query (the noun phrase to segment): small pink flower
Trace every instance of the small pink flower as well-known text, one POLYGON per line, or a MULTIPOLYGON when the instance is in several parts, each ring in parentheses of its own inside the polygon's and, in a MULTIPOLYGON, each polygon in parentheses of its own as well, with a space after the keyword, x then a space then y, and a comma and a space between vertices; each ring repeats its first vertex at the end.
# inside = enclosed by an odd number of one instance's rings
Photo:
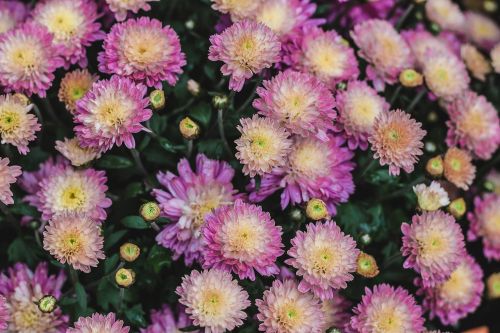
POLYGON ((136 14, 140 11, 138 10, 149 11, 151 8, 148 2, 156 2, 161 0, 125 0, 127 1, 119 0, 105 0, 109 7, 109 8, 114 14, 117 21, 124 21, 126 18, 129 11, 136 14))
POLYGON ((478 238, 482 237, 484 256, 490 260, 500 260, 500 226, 498 222, 500 217, 500 195, 496 193, 483 194, 483 198, 478 196, 474 199, 475 212, 469 212, 467 217, 470 222, 470 228, 467 235, 468 240, 471 241, 477 240, 478 238))
POLYGON ((128 326, 124 326, 124 322, 121 320, 116 320, 116 317, 114 313, 110 313, 106 315, 103 315, 98 313, 94 313, 89 317, 80 317, 74 325, 74 328, 68 328, 67 333, 88 333, 92 332, 113 333, 129 333, 130 329, 128 326))
POLYGON ((496 22, 492 19, 485 15, 475 12, 469 11, 465 13, 465 34, 468 39, 479 47, 484 49, 489 50, 495 46, 496 44, 500 42, 500 28, 496 22))
POLYGON ((14 204, 13 195, 9 185, 16 183, 16 178, 22 174, 21 168, 15 165, 13 166, 9 166, 10 160, 7 158, 0 158, 0 201, 6 205, 14 204))
POLYGON ((437 24, 440 28, 444 30, 448 30, 459 33, 463 33, 464 28, 466 24, 464 15, 458 5, 450 0, 428 0, 425 4, 425 11, 427 16, 429 20, 437 24))
MULTIPOLYGON (((179 329, 186 328, 192 326, 192 322, 188 316, 185 312, 185 308, 180 306, 178 308, 177 315, 174 315, 174 313, 169 306, 165 304, 158 310, 152 310, 150 315, 151 319, 151 324, 146 328, 141 328, 139 333, 171 333, 178 332, 179 329)), ((189 332, 195 333, 199 333, 199 330, 193 330, 189 332)))

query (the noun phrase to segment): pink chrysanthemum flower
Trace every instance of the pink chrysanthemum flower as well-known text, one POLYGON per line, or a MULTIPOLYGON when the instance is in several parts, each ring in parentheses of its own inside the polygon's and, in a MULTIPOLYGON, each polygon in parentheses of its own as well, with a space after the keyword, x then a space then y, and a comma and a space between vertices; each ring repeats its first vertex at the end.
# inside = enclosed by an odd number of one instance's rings
POLYGON ((419 27, 419 28, 411 30, 406 30, 401 32, 401 36, 404 38, 411 49, 416 61, 418 68, 423 68, 425 64, 428 59, 427 54, 430 51, 440 53, 450 53, 456 56, 450 42, 441 36, 433 36, 430 32, 419 27))
POLYGON ((8 326, 8 322, 10 319, 10 313, 8 305, 6 298, 2 295, 0 295, 0 331, 2 331, 2 332, 6 330, 8 326))
POLYGON ((496 193, 487 193, 482 198, 478 196, 474 200, 474 204, 475 208, 473 213, 469 211, 467 217, 470 222, 470 228, 467 234, 467 237, 469 241, 477 240, 478 238, 482 237, 484 256, 490 260, 500 260, 500 195, 496 193))
POLYGON ((9 205, 14 203, 12 191, 10 189, 10 185, 16 183, 16 178, 22 174, 21 167, 14 165, 9 167, 10 160, 7 158, 0 158, 0 202, 4 203, 5 205, 9 205))
POLYGON ((237 280, 232 279, 231 273, 215 269, 201 271, 193 270, 190 274, 183 277, 181 286, 177 287, 176 292, 180 297, 179 302, 186 307, 186 312, 193 321, 194 325, 204 327, 206 333, 221 333, 232 330, 242 325, 247 315, 244 311, 251 303, 248 298, 248 293, 239 286, 237 280))
POLYGON ((58 140, 55 143, 55 149, 61 153, 64 157, 71 161, 71 164, 76 167, 84 165, 95 159, 98 159, 101 155, 98 151, 93 148, 82 148, 77 138, 73 138, 71 139, 65 138, 63 142, 58 140))
MULTIPOLYGON (((443 282, 434 287, 421 287, 417 293, 424 296, 423 307, 430 311, 430 319, 438 317, 444 325, 454 325, 461 319, 474 312, 480 306, 483 290, 484 290, 483 273, 480 267, 470 255, 464 255, 456 269, 451 273, 450 277, 443 282)), ((417 279, 417 284, 421 286, 421 281, 417 279)))
POLYGON ((257 319, 261 322, 259 326, 259 331, 270 333, 299 333, 303 332, 314 333, 320 333, 324 331, 325 319, 319 300, 310 293, 303 293, 299 291, 297 283, 292 280, 287 280, 283 281, 275 280, 269 290, 264 291, 262 299, 256 299, 256 305, 258 309, 257 319))
POLYGON ((280 272, 275 260, 283 254, 281 236, 281 227, 276 226, 269 213, 263 212, 261 207, 245 203, 237 199, 233 205, 220 207, 206 216, 204 225, 202 230, 205 246, 203 250, 203 269, 215 268, 232 272, 238 275, 240 279, 246 279, 255 280, 255 271, 264 276, 276 275, 280 272))
POLYGON ((327 131, 333 128, 333 121, 336 117, 336 112, 334 111, 335 101, 332 94, 324 84, 312 75, 293 71, 285 71, 280 73, 270 80, 263 82, 263 87, 256 88, 259 98, 254 100, 253 105, 262 115, 275 119, 292 133, 304 136, 314 135, 323 140, 328 140, 327 131))
POLYGON ((474 43, 479 47, 484 49, 489 50, 500 41, 500 28, 495 21, 488 17, 479 13, 470 11, 465 13, 465 32, 468 39, 474 43))
POLYGON ((136 15, 139 11, 139 10, 148 11, 151 9, 149 2, 156 2, 161 0, 105 0, 109 7, 109 8, 114 14, 117 21, 124 21, 127 16, 127 12, 130 11, 136 15))
POLYGON ((110 79, 95 82, 86 95, 77 102, 77 109, 75 115, 75 121, 76 125, 74 129, 82 147, 91 147, 103 152, 110 150, 114 145, 121 146, 123 142, 128 149, 135 148, 135 142, 133 134, 147 129, 141 123, 151 118, 153 112, 148 108, 149 100, 146 95, 148 89, 142 84, 136 84, 128 78, 114 76, 110 79))
POLYGON ((121 320, 117 320, 114 313, 110 313, 106 315, 107 316, 98 313, 94 313, 91 317, 80 317, 73 327, 68 329, 65 333, 91 333, 95 332, 110 333, 129 333, 130 328, 128 326, 124 326, 124 322, 121 320))
POLYGON ((283 189, 281 196, 281 205, 282 209, 290 205, 306 202, 312 198, 319 198, 327 204, 330 214, 335 214, 335 206, 341 202, 345 202, 354 191, 354 185, 351 172, 355 166, 351 160, 354 154, 348 148, 343 146, 345 141, 342 137, 332 136, 326 142, 313 137, 302 138, 296 137, 288 158, 288 164, 284 167, 275 169, 269 174, 264 175, 261 181, 260 188, 256 189, 254 179, 247 189, 251 191, 250 198, 253 202, 260 202, 278 190, 283 189))
POLYGON ((435 211, 442 207, 449 205, 450 202, 448 193, 441 185, 438 181, 432 181, 429 186, 423 183, 413 186, 413 190, 417 197, 418 205, 421 210, 428 211, 435 211))
POLYGON ((28 13, 28 9, 26 5, 22 2, 17 0, 9 0, 5 1, 0 1, 0 35, 16 27, 16 25, 24 21, 28 13))
POLYGON ((424 321, 422 308, 416 302, 413 296, 408 293, 408 291, 401 287, 395 288, 387 284, 381 284, 373 287, 373 291, 365 287, 365 294, 362 298, 362 301, 353 310, 355 314, 350 321, 350 327, 354 332, 361 333, 398 333, 402 332, 409 333, 421 333, 424 329, 424 321))
POLYGON ((59 48, 53 45, 53 37, 44 27, 33 24, 25 24, 20 27, 9 31, 0 35, 0 83, 7 92, 13 91, 29 95, 36 94, 44 98, 54 79, 54 73, 56 69, 64 64, 63 59, 59 56, 60 52, 59 48))
POLYGON ((235 22, 252 17, 257 9, 263 4, 264 0, 211 0, 213 9, 218 11, 224 14, 229 14, 233 22, 235 22))
POLYGON ((476 167, 472 163, 472 158, 471 154, 464 150, 454 147, 450 147, 447 151, 444 158, 444 175, 447 180, 459 188, 467 191, 474 180, 476 172, 476 167))
POLYGON ((53 44, 57 45, 60 49, 60 54, 65 60, 65 67, 69 68, 70 65, 78 63, 84 68, 87 64, 86 47, 90 46, 92 42, 103 39, 104 33, 100 30, 101 26, 97 21, 98 17, 97 6, 94 2, 83 0, 45 0, 37 3, 32 13, 33 20, 37 23, 45 27, 53 36, 53 44))
POLYGON ((269 28, 261 23, 248 20, 244 20, 235 23, 221 33, 210 37, 209 60, 214 61, 221 61, 225 64, 221 67, 222 74, 226 76, 230 75, 229 89, 236 91, 241 91, 245 81, 254 75, 259 73, 264 69, 269 68, 276 62, 280 61, 280 56, 281 44, 276 34, 269 28))
POLYGON ((47 221, 55 217, 68 215, 75 216, 88 217, 98 222, 104 221, 107 216, 105 209, 111 206, 112 203, 110 199, 106 197, 107 185, 106 187, 107 178, 104 171, 97 171, 93 169, 75 170, 69 167, 55 169, 50 178, 46 178, 41 180, 39 192, 37 194, 41 206, 42 218, 47 221))
POLYGON ((227 162, 208 159, 205 155, 199 154, 196 158, 196 166, 193 172, 187 159, 182 159, 177 166, 179 177, 170 172, 160 172, 157 176, 159 182, 165 189, 154 189, 152 193, 159 203, 162 210, 162 215, 170 219, 173 223, 167 224, 157 236, 156 241, 161 245, 172 250, 175 261, 183 254, 185 263, 189 266, 195 261, 200 261, 202 247, 201 228, 205 222, 205 217, 213 210, 223 205, 231 205, 238 196, 231 182, 234 176, 234 171, 227 162))
POLYGON ((384 20, 372 19, 367 21, 357 24, 351 32, 351 36, 360 49, 359 55, 371 64, 367 69, 367 75, 375 84, 377 91, 384 83, 378 81, 382 80, 390 84, 397 82, 400 72, 408 68, 413 67, 413 57, 410 49, 403 38, 398 33, 390 22, 384 20))
POLYGON ((91 88, 93 83, 97 81, 98 77, 89 73, 86 69, 79 69, 72 71, 65 74, 61 81, 60 86, 58 93, 59 101, 65 104, 67 110, 74 114, 76 109, 76 105, 77 101, 81 99, 91 88))
POLYGON ((425 11, 428 19, 433 22, 437 24, 441 29, 461 33, 463 32, 465 25, 465 17, 458 5, 450 0, 428 0, 425 4, 425 11))
POLYGON ((349 322, 351 315, 349 312, 353 305, 345 298, 339 294, 335 293, 332 299, 324 300, 321 301, 321 311, 323 312, 325 320, 324 330, 326 331, 331 328, 335 328, 340 329, 344 328, 349 322))
POLYGON ((163 26, 159 20, 146 17, 141 17, 137 19, 130 19, 122 23, 115 24, 104 40, 103 51, 98 54, 99 70, 104 73, 115 74, 129 78, 137 82, 143 83, 149 87, 161 88, 163 80, 174 86, 182 72, 182 68, 186 63, 185 56, 181 49, 180 41, 176 32, 169 26, 163 26))
POLYGON ((297 231, 296 235, 291 241, 292 246, 287 253, 291 258, 284 262, 292 266, 297 269, 296 275, 303 277, 297 288, 302 292, 306 292, 311 291, 322 300, 333 298, 335 289, 343 289, 347 287, 347 282, 351 281, 354 277, 351 273, 356 271, 356 262, 359 251, 356 247, 356 243, 351 236, 345 235, 337 225, 330 220, 325 223, 311 223, 306 226, 306 232, 301 231, 297 231))
POLYGON ((242 118, 237 128, 241 135, 239 139, 235 140, 236 148, 237 152, 236 157, 243 165, 243 173, 253 177, 258 174, 261 175, 271 172, 272 168, 284 166, 292 144, 289 133, 275 120, 270 118, 265 118, 255 115, 251 118, 242 118))
POLYGON ((432 286, 445 280, 457 266, 465 253, 465 243, 461 228, 456 222, 453 216, 438 210, 433 212, 425 212, 420 215, 414 215, 411 224, 403 223, 401 227, 403 235, 401 253, 407 258, 403 266, 405 268, 412 268, 421 275, 425 286, 432 286))
POLYGON ((492 65, 496 73, 500 73, 500 43, 498 43, 491 51, 490 55, 492 63, 492 65))
POLYGON ((374 158, 379 159, 382 166, 389 165, 389 174, 394 175, 399 175, 401 169, 408 173, 413 172, 414 166, 418 161, 418 156, 423 154, 422 149, 424 145, 422 141, 427 132, 421 128, 421 124, 410 117, 410 114, 398 109, 393 111, 385 112, 381 113, 376 119, 373 128, 373 132, 368 139, 372 146, 374 152, 374 158))
POLYGON ((460 96, 447 105, 447 109, 450 119, 447 123, 448 127, 448 134, 446 142, 450 146, 458 145, 462 148, 470 150, 478 157, 485 160, 490 159, 492 155, 497 149, 500 144, 500 122, 497 111, 493 105, 483 96, 477 94, 471 91, 467 91, 466 93, 460 96))
MULTIPOLYGON (((180 329, 185 328, 192 326, 192 320, 190 320, 183 307, 179 307, 176 316, 168 305, 163 305, 161 309, 157 310, 152 310, 150 315, 151 319, 151 324, 146 328, 141 328, 139 333, 162 333, 179 332, 180 329)), ((193 330, 189 332, 195 333, 199 333, 199 330, 193 330)))
POLYGON ((44 248, 60 262, 63 264, 67 263, 75 269, 88 273, 91 271, 91 267, 97 267, 99 259, 106 259, 103 250, 104 239, 101 233, 100 226, 90 219, 86 217, 63 216, 55 216, 46 227, 43 233, 44 238, 43 242, 44 248))
POLYGON ((333 30, 325 31, 317 27, 305 27, 300 34, 295 37, 290 44, 285 46, 285 51, 284 62, 296 70, 312 74, 324 83, 329 89, 334 90, 340 81, 356 79, 359 74, 358 63, 353 50, 345 40, 333 30))
POLYGON ((41 129, 41 127, 35 115, 29 113, 33 108, 33 104, 27 104, 19 99, 12 95, 0 95, 0 136, 2 144, 11 144, 16 147, 20 154, 25 155, 29 152, 28 143, 36 139, 35 133, 41 129))
POLYGON ((28 332, 61 333, 65 333, 69 317, 64 315, 58 306, 52 313, 44 313, 39 310, 36 303, 44 296, 51 295, 60 300, 61 294, 61 289, 67 277, 61 269, 57 275, 49 275, 48 270, 48 266, 46 262, 38 264, 34 272, 30 270, 26 264, 22 263, 17 263, 6 271, 0 275, 0 294, 4 296, 7 302, 10 314, 7 331, 15 333, 28 332))
POLYGON ((447 100, 452 100, 463 94, 469 88, 470 79, 465 65, 459 57, 454 55, 449 52, 436 52, 431 50, 426 53, 427 59, 423 65, 423 72, 427 86, 437 97, 447 100))
POLYGON ((346 90, 339 90, 336 95, 337 109, 339 113, 338 120, 335 130, 340 132, 344 132, 347 138, 349 148, 353 150, 359 147, 363 150, 366 150, 368 146, 368 136, 372 134, 376 118, 382 113, 388 111, 390 106, 382 96, 378 95, 376 91, 372 88, 364 81, 352 81, 348 83, 346 90))
POLYGON ((472 76, 477 79, 484 82, 486 79, 487 74, 492 73, 492 67, 489 61, 476 47, 472 45, 467 43, 462 45, 460 50, 460 54, 462 59, 466 65, 472 76))
POLYGON ((254 16, 255 20, 266 25, 270 28, 283 39, 286 39, 297 33, 297 30, 303 27, 317 25, 323 23, 323 19, 311 19, 316 9, 316 4, 312 3, 308 0, 266 0, 256 10, 254 16))

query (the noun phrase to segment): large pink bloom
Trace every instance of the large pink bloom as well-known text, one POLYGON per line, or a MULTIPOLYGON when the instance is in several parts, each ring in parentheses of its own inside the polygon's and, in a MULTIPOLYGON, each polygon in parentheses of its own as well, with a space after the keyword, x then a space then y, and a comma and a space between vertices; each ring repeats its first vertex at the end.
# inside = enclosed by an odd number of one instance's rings
POLYGON ((37 265, 34 272, 30 270, 26 264, 18 263, 0 275, 0 294, 4 296, 9 306, 10 317, 8 329, 8 332, 33 332, 56 333, 65 333, 69 317, 63 314, 60 308, 56 308, 52 313, 44 313, 39 310, 35 302, 39 301, 44 296, 51 295, 59 300, 62 294, 61 289, 66 280, 64 272, 60 269, 57 275, 49 275, 48 270, 48 266, 45 262, 37 265))
POLYGON ((420 215, 414 215, 411 224, 403 223, 401 227, 403 234, 402 240, 403 244, 401 249, 403 256, 407 257, 403 267, 406 268, 412 268, 421 275, 425 286, 432 286, 447 279, 453 270, 457 267, 465 253, 465 245, 464 238, 460 226, 451 215, 438 210, 433 212, 425 212, 420 215))
POLYGON ((27 94, 29 97, 33 94, 37 94, 41 97, 45 97, 47 91, 51 86, 55 78, 54 73, 56 69, 64 64, 63 59, 59 56, 61 49, 53 44, 53 36, 43 27, 32 23, 28 23, 0 35, 0 84, 7 93, 13 91, 27 94))
POLYGON ((500 220, 500 195, 496 193, 487 193, 482 198, 478 196, 474 199, 475 212, 469 212, 467 217, 470 222, 470 228, 467 235, 469 241, 477 240, 478 238, 482 237, 484 256, 490 260, 500 260, 500 225, 498 221, 500 220))
POLYGON ((110 79, 97 81, 93 84, 91 89, 77 103, 77 108, 75 114, 75 126, 74 130, 82 147, 91 147, 103 152, 110 150, 115 145, 120 146, 124 143, 126 147, 130 149, 135 147, 135 142, 133 134, 147 129, 141 123, 151 118, 153 112, 148 108, 149 100, 146 95, 147 87, 142 84, 137 84, 125 77, 114 76, 110 79))
POLYGON ((182 67, 186 64, 185 55, 181 51, 180 41, 176 32, 169 26, 163 26, 159 20, 146 17, 141 17, 137 19, 130 19, 122 23, 115 24, 104 40, 103 51, 98 54, 99 70, 104 73, 115 74, 129 78, 137 82, 143 83, 149 87, 154 87, 158 89, 162 87, 162 81, 166 81, 173 86, 182 72, 182 67))
POLYGON ((66 333, 87 333, 91 332, 114 333, 128 333, 130 329, 128 326, 124 326, 124 322, 121 320, 117 320, 115 314, 111 313, 104 315, 95 312, 92 316, 86 317, 80 317, 73 327, 68 329, 66 333))
POLYGON ((283 189, 281 196, 281 206, 283 210, 290 204, 295 204, 305 202, 312 198, 319 198, 326 202, 330 213, 334 214, 336 210, 335 206, 342 202, 346 202, 349 197, 354 191, 354 185, 351 172, 355 164, 351 161, 353 154, 348 148, 343 146, 345 140, 338 136, 332 136, 325 142, 313 137, 303 138, 296 138, 295 142, 291 149, 288 166, 276 168, 270 173, 262 177, 260 188, 256 188, 255 179, 250 183, 247 189, 251 191, 250 200, 260 202, 278 190, 283 189))
POLYGON ((206 216, 204 225, 202 230, 205 246, 203 250, 203 269, 216 268, 236 273, 240 279, 246 279, 255 280, 255 271, 264 276, 275 275, 279 273, 279 269, 276 263, 276 259, 283 254, 281 238, 281 227, 276 226, 269 213, 263 212, 261 207, 245 203, 241 200, 237 200, 232 206, 222 206, 206 216))
POLYGON ((162 215, 170 219, 172 223, 166 225, 162 231, 157 235, 156 240, 159 244, 174 251, 173 257, 176 261, 183 254, 185 263, 189 266, 195 261, 200 261, 202 248, 202 235, 201 228, 205 222, 205 217, 213 210, 224 205, 232 205, 238 196, 231 182, 234 176, 234 170, 227 162, 208 159, 205 155, 199 154, 196 159, 196 164, 194 172, 187 159, 183 159, 177 164, 178 176, 170 172, 160 172, 157 176, 158 180, 164 189, 154 189, 152 193, 159 203, 162 210, 162 215))

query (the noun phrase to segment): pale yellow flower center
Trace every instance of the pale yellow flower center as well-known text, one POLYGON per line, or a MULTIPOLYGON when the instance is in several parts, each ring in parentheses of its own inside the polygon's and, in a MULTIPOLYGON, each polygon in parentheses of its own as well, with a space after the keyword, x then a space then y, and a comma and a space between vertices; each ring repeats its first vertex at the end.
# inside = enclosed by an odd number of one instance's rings
POLYGON ((384 306, 381 310, 374 314, 373 318, 371 318, 372 325, 373 329, 372 333, 401 333, 405 332, 403 325, 403 319, 398 311, 392 306, 384 306))
POLYGON ((189 203, 184 209, 184 214, 190 217, 192 221, 191 228, 195 233, 195 236, 199 236, 199 228, 204 225, 206 215, 221 205, 226 205, 232 203, 228 200, 232 197, 227 193, 223 187, 217 184, 205 184, 200 186, 200 188, 190 190, 188 193, 189 203))
POLYGON ((67 258, 73 257, 81 251, 83 244, 81 237, 83 236, 80 233, 72 231, 69 231, 62 237, 60 247, 60 251, 61 255, 67 258))
POLYGON ((21 119, 19 113, 12 110, 5 110, 0 109, 0 134, 11 134, 16 131, 20 127, 21 123, 21 119))
POLYGON ((463 118, 459 124, 459 127, 463 132, 472 137, 478 139, 488 135, 488 129, 490 125, 487 120, 482 111, 474 107, 472 109, 465 113, 463 118))
POLYGON ((264 4, 264 5, 257 15, 257 21, 261 22, 270 28, 270 29, 279 34, 286 34, 293 28, 294 24, 294 20, 293 13, 290 6, 286 6, 286 2, 276 1, 272 1, 264 4))
POLYGON ((63 209, 73 210, 77 210, 83 208, 87 201, 87 196, 84 189, 80 185, 76 184, 71 184, 64 188, 62 191, 60 199, 60 204, 63 209))
POLYGON ((303 321, 303 310, 292 300, 281 305, 277 312, 277 321, 279 325, 287 331, 291 331, 299 326, 303 321))
POLYGON ((37 330, 39 326, 39 322, 43 314, 37 307, 33 302, 33 304, 28 302, 23 302, 22 306, 14 312, 12 317, 13 323, 16 328, 19 332, 38 332, 37 330))
POLYGON ((306 57, 305 62, 312 70, 315 73, 326 78, 339 76, 343 71, 345 66, 346 56, 342 50, 340 45, 324 38, 318 38, 310 43, 306 51, 305 56, 306 57))
POLYGON ((66 4, 54 5, 47 8, 46 9, 39 19, 40 23, 46 27, 55 37, 55 40, 59 42, 66 42, 78 34, 80 26, 84 23, 84 19, 77 9, 65 3, 66 4))
POLYGON ((248 139, 250 143, 250 148, 253 156, 260 157, 267 156, 271 153, 275 153, 276 147, 272 143, 274 137, 273 133, 269 133, 266 131, 258 131, 258 133, 251 133, 248 139))
POLYGON ((420 247, 420 256, 427 260, 431 260, 445 256, 449 253, 449 240, 443 235, 441 231, 437 230, 430 230, 421 237, 418 240, 420 247))
POLYGON ((311 269, 314 273, 322 276, 329 275, 332 270, 338 266, 338 262, 340 258, 338 254, 330 245, 324 244, 320 244, 311 250, 308 260, 310 261, 311 269))
POLYGON ((20 70, 24 70, 28 72, 36 71, 40 63, 38 58, 39 54, 30 44, 26 43, 19 43, 18 47, 13 47, 10 51, 9 57, 12 63, 20 70))
POLYGON ((224 226, 224 231, 227 238, 223 248, 225 255, 229 257, 244 260, 251 260, 260 254, 265 246, 264 244, 266 237, 264 228, 259 220, 252 216, 240 216, 237 221, 231 221, 224 226))
POLYGON ((375 101, 372 97, 368 96, 361 96, 357 95, 355 99, 350 99, 348 102, 349 104, 347 108, 350 111, 348 115, 349 119, 356 125, 366 129, 371 128, 376 118, 380 114, 381 108, 378 101, 375 101))
POLYGON ((97 122, 107 127, 108 129, 113 128, 117 128, 121 127, 126 124, 133 112, 133 104, 127 104, 128 100, 124 98, 108 96, 108 98, 101 100, 101 103, 97 107, 95 111, 97 122))
POLYGON ((470 269, 464 264, 460 264, 457 268, 451 275, 449 279, 440 286, 440 292, 443 298, 445 298, 449 302, 458 302, 466 300, 469 296, 474 287, 470 269))
POLYGON ((201 297, 200 310, 205 316, 214 317, 218 317, 224 314, 225 304, 225 299, 219 290, 207 289, 201 291, 202 293, 201 297))
POLYGON ((293 171, 299 174, 299 176, 315 179, 324 176, 328 175, 329 170, 328 166, 329 164, 329 157, 322 145, 308 139, 297 144, 295 148, 289 156, 289 160, 293 171))
POLYGON ((169 46, 166 43, 164 38, 162 38, 156 34, 152 34, 148 31, 140 29, 129 29, 129 30, 123 40, 123 51, 127 60, 135 66, 139 68, 145 68, 163 59, 163 54, 168 51, 169 46))
POLYGON ((238 64, 243 67, 252 70, 255 66, 256 62, 260 60, 261 49, 259 46, 259 42, 254 35, 250 34, 246 34, 237 41, 234 47, 234 57, 233 57, 238 64))

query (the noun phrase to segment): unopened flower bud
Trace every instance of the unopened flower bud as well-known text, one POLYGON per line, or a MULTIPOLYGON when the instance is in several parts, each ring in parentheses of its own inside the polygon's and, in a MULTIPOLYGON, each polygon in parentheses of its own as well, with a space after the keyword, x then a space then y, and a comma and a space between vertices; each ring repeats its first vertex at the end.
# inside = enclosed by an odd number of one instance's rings
POLYGON ((492 0, 485 0, 483 3, 483 7, 486 12, 493 13, 497 11, 498 9, 498 5, 496 1, 492 0))
POLYGON ((303 218, 304 218, 302 210, 299 208, 296 207, 292 208, 289 214, 291 220, 295 222, 302 222, 303 218))
POLYGON ((494 192, 495 190, 495 184, 492 182, 488 180, 486 180, 483 185, 486 190, 490 192, 494 192))
POLYGON ((121 268, 116 272, 115 276, 115 280, 117 284, 121 287, 127 288, 128 287, 132 285, 135 281, 135 272, 131 269, 121 268))
POLYGON ((132 262, 136 260, 139 256, 141 252, 140 248, 136 244, 130 243, 124 243, 120 248, 120 255, 121 259, 128 262, 132 262))
POLYGON ((327 218, 329 215, 327 207, 325 203, 320 199, 312 199, 307 203, 306 210, 306 214, 308 218, 315 221, 327 218))
POLYGON ((165 106, 165 95, 163 90, 155 90, 153 91, 152 91, 149 97, 152 108, 157 111, 163 109, 165 106))
POLYGON ((357 273, 362 276, 368 278, 372 278, 378 275, 379 274, 379 270, 378 266, 374 257, 366 253, 362 252, 361 251, 357 259, 357 273))
POLYGON ((151 201, 144 204, 140 207, 140 214, 146 222, 147 221, 153 221, 157 219, 160 216, 161 210, 159 206, 156 202, 151 201))
POLYGON ((431 23, 430 28, 431 31, 436 34, 440 32, 441 30, 439 26, 440 25, 438 25, 435 23, 431 23))
POLYGON ((179 124, 179 129, 183 137, 188 140, 193 140, 199 137, 200 132, 200 128, 198 124, 194 122, 191 118, 187 117, 184 117, 179 124))
POLYGON ((371 236, 368 234, 363 234, 360 239, 362 244, 365 245, 369 245, 371 242, 371 236))
POLYGON ((434 153, 435 152, 437 148, 434 142, 428 141, 425 144, 425 150, 430 153, 434 153))
POLYGON ((189 20, 185 22, 185 27, 189 30, 190 30, 194 29, 195 25, 195 22, 193 20, 189 20))
POLYGON ((399 76, 399 80, 401 84, 405 87, 415 87, 419 86, 423 84, 423 76, 419 73, 413 69, 406 69, 401 72, 399 76))
POLYGON ((40 222, 37 220, 33 220, 29 222, 29 227, 33 230, 35 230, 39 228, 40 226, 40 222))
POLYGON ((196 96, 200 93, 200 86, 198 82, 192 79, 189 79, 187 82, 187 89, 191 95, 196 96))
POLYGON ((32 104, 29 98, 24 94, 20 93, 15 93, 13 96, 13 98, 26 105, 32 104))
POLYGON ((54 296, 50 295, 44 295, 38 302, 38 307, 41 312, 46 313, 51 313, 56 309, 57 305, 57 300, 54 296))
POLYGON ((458 219, 462 217, 466 212, 467 208, 465 200, 461 197, 454 200, 450 203, 448 207, 448 211, 456 218, 458 219))
POLYGON ((428 113, 427 120, 432 123, 436 122, 438 119, 438 114, 436 112, 432 111, 428 113))
POLYGON ((493 299, 500 298, 500 273, 492 273, 487 279, 487 283, 486 281, 487 287, 487 292, 488 298, 493 299))
POLYGON ((430 175, 434 177, 441 177, 444 171, 443 161, 442 157, 439 155, 433 158, 432 158, 427 162, 426 166, 426 170, 430 175))
POLYGON ((217 109, 225 109, 228 105, 228 97, 225 95, 215 95, 212 100, 212 102, 213 106, 217 109))
POLYGON ((347 84, 344 82, 339 82, 336 87, 338 91, 339 90, 345 90, 347 88, 347 84))

